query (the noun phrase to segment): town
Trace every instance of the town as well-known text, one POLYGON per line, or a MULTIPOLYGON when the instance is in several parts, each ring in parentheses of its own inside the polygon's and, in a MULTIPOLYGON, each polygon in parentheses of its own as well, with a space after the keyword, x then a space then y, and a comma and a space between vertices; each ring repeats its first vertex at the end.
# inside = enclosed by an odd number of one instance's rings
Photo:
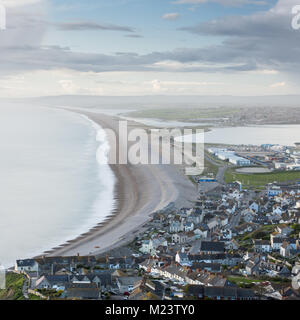
MULTIPOLYGON (((208 300, 300 300, 300 179, 282 183, 274 181, 259 187, 254 184, 245 186, 241 181, 225 181, 218 173, 216 178, 195 177, 193 182, 198 184, 199 195, 198 201, 189 207, 177 208, 171 203, 163 210, 153 213, 152 217, 130 243, 97 256, 50 257, 44 256, 33 259, 17 260, 15 266, 8 273, 8 277, 22 279, 22 289, 19 295, 25 299, 46 299, 139 300, 187 300, 191 299, 208 300)), ((277 163, 286 164, 285 169, 292 163, 299 165, 299 151, 288 152, 288 148, 270 145, 258 147, 250 146, 246 147, 238 146, 227 149, 211 147, 207 150, 207 160, 211 162, 208 171, 219 161, 218 171, 223 169, 223 162, 227 160, 236 171, 237 167, 251 166, 247 169, 257 169, 261 167, 251 165, 260 160, 266 168, 274 167, 272 171, 277 172, 284 170, 282 164, 279 169, 277 163), (267 159, 258 159, 257 153, 273 154, 267 159)))

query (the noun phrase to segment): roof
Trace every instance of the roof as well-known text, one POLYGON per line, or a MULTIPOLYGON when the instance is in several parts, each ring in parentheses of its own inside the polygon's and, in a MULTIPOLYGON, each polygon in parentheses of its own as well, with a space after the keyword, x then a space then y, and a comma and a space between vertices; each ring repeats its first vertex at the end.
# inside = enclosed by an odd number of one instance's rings
POLYGON ((95 283, 89 283, 91 284, 83 283, 78 283, 74 284, 68 285, 66 287, 66 297, 68 298, 72 298, 91 299, 98 299, 100 294, 100 290, 95 283))
POLYGON ((256 246, 267 245, 271 245, 270 244, 269 240, 254 240, 255 247, 256 246))
POLYGON ((251 290, 238 288, 230 287, 221 287, 215 286, 207 287, 199 285, 190 285, 188 288, 188 294, 191 295, 214 297, 218 297, 233 298, 254 298, 255 296, 254 292, 251 290))
POLYGON ((36 281, 35 286, 38 286, 42 281, 46 280, 49 284, 53 286, 53 285, 66 284, 70 282, 70 276, 66 275, 45 275, 41 277, 36 281))
POLYGON ((121 284, 119 285, 126 285, 124 286, 134 285, 134 284, 142 279, 142 277, 121 277, 117 279, 119 280, 117 281, 121 284))
POLYGON ((107 285, 112 283, 112 274, 109 272, 103 272, 95 274, 80 275, 76 275, 72 277, 71 276, 72 281, 76 280, 77 279, 79 281, 84 281, 85 278, 92 282, 96 280, 98 277, 99 281, 100 279, 101 285, 107 285))
POLYGON ((220 242, 206 241, 201 241, 200 250, 201 251, 209 251, 224 252, 225 246, 224 242, 220 242))
POLYGON ((16 263, 18 267, 33 267, 36 261, 33 259, 24 259, 22 260, 16 260, 16 263))

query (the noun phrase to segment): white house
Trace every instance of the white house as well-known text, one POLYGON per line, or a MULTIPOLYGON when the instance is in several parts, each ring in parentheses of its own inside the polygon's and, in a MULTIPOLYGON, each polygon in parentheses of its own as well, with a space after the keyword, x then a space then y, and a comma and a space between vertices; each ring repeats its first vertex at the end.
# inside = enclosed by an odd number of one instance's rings
POLYGON ((217 228, 218 224, 218 221, 216 217, 214 217, 214 218, 208 221, 207 225, 210 231, 211 230, 215 230, 213 229, 217 228))
POLYGON ((273 209, 273 213, 272 211, 273 215, 280 215, 281 217, 282 213, 282 209, 280 207, 276 207, 274 208, 273 209))
POLYGON ((184 228, 183 221, 180 222, 176 221, 172 221, 169 226, 169 232, 172 233, 176 233, 184 231, 184 228))
POLYGON ((194 234, 200 237, 201 238, 207 238, 208 232, 206 229, 200 227, 194 230, 194 234))
POLYGON ((254 243, 254 245, 256 252, 266 253, 266 252, 268 253, 272 251, 272 248, 269 241, 267 240, 255 240, 254 243))
POLYGON ((183 244, 186 243, 187 239, 187 236, 185 234, 181 234, 175 233, 177 234, 172 235, 172 242, 175 243, 183 244))
POLYGON ((283 241, 282 238, 277 236, 278 237, 272 236, 271 237, 271 246, 274 251, 279 251, 283 241))
POLYGON ((26 259, 22 260, 17 260, 15 264, 15 271, 20 272, 35 272, 39 271, 39 266, 37 262, 33 259, 26 259))
POLYGON ((253 202, 249 207, 249 209, 256 213, 259 211, 259 205, 255 202, 253 202))
POLYGON ((175 261, 178 263, 182 266, 191 266, 191 263, 189 259, 187 254, 183 252, 177 252, 176 256, 175 257, 175 261))
POLYGON ((289 242, 284 241, 281 246, 280 249, 280 255, 284 257, 289 257, 291 254, 291 250, 293 249, 289 242))
POLYGON ((184 227, 185 231, 185 232, 189 232, 194 230, 194 223, 192 222, 187 222, 184 227))

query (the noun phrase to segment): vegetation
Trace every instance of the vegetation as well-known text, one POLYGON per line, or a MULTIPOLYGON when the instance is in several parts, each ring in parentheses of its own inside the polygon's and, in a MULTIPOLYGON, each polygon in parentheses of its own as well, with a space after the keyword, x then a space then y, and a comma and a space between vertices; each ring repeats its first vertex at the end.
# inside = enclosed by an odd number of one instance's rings
POLYGON ((24 297, 22 291, 23 285, 25 280, 25 276, 20 274, 12 273, 7 273, 6 276, 6 289, 4 290, 0 290, 0 300, 24 300, 24 297))
POLYGON ((270 235, 275 229, 277 225, 266 225, 252 232, 245 235, 243 235, 239 237, 237 237, 237 240, 244 241, 248 241, 254 239, 259 239, 268 240, 270 239, 270 235))
POLYGON ((37 290, 44 296, 49 297, 56 298, 60 297, 63 292, 64 291, 58 290, 60 291, 56 291, 55 289, 40 289, 42 290, 37 290))
POLYGON ((269 173, 262 173, 244 174, 236 172, 231 168, 226 171, 225 176, 225 182, 230 183, 236 181, 240 181, 244 186, 255 187, 259 187, 264 186, 269 183, 278 182, 282 182, 295 181, 300 179, 300 171, 280 171, 269 173))
POLYGON ((44 300, 42 298, 36 295, 32 294, 28 294, 29 300, 44 300))
POLYGON ((186 121, 190 120, 190 121, 214 118, 220 118, 227 117, 239 112, 241 110, 238 108, 183 108, 185 109, 179 108, 164 108, 160 109, 150 109, 130 112, 125 115, 132 117, 139 118, 149 118, 166 120, 177 121, 186 121))

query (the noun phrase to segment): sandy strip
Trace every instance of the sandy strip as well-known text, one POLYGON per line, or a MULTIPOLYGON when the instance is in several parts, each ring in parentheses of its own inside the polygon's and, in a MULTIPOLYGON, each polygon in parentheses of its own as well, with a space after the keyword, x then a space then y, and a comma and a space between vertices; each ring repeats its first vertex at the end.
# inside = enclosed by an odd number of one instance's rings
MULTIPOLYGON (((52 256, 89 255, 88 254, 97 255, 133 240, 139 232, 143 231, 143 225, 151 218, 151 214, 167 206, 170 202, 174 202, 176 207, 191 206, 198 196, 195 185, 184 175, 184 168, 181 166, 169 165, 110 165, 117 179, 115 190, 115 198, 118 202, 118 206, 114 213, 103 223, 96 226, 88 232, 73 240, 69 241, 65 244, 45 253, 45 255, 52 256)), ((113 129, 118 138, 118 118, 105 115, 86 112, 79 112, 85 115, 105 129, 113 129)), ((128 124, 129 131, 137 126, 137 122, 128 124)), ((122 144, 122 136, 120 141, 122 144)))

